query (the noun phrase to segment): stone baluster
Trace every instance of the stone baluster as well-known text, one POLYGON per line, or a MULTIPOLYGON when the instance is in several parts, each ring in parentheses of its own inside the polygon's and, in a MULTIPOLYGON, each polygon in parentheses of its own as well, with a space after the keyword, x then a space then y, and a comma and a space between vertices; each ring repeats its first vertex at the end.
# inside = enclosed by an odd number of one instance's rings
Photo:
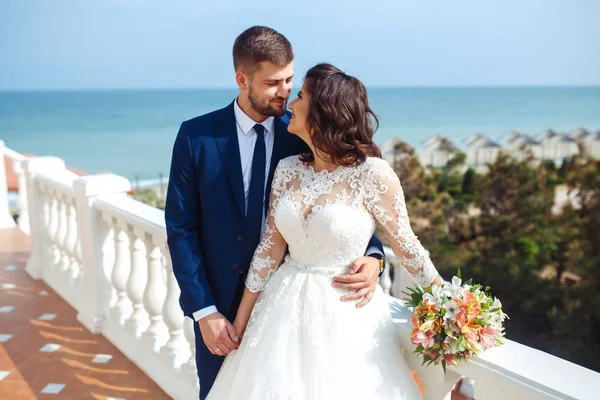
POLYGON ((130 264, 131 268, 127 284, 127 294, 131 302, 133 309, 132 313, 126 322, 127 330, 138 337, 145 331, 148 325, 148 315, 144 308, 143 300, 144 296, 144 292, 147 282, 147 267, 144 255, 144 245, 143 240, 139 238, 144 234, 130 225, 127 232, 129 239, 131 260, 130 264))
POLYGON ((124 324, 126 319, 131 315, 132 308, 131 303, 127 295, 127 283, 130 271, 129 239, 124 227, 120 225, 116 218, 112 217, 110 224, 114 232, 115 260, 112 272, 111 279, 112 285, 116 293, 117 300, 111 311, 111 317, 113 321, 117 322, 120 326, 124 324))
POLYGON ((387 259, 385 261, 384 270, 380 278, 379 279, 380 284, 385 294, 389 295, 391 290, 392 284, 392 282, 390 276, 390 265, 387 259))
POLYGON ((46 190, 46 194, 49 199, 49 214, 48 237, 49 248, 48 249, 48 261, 50 264, 50 271, 54 275, 59 272, 58 263, 60 259, 60 252, 58 249, 58 243, 57 239, 60 228, 60 203, 57 198, 55 193, 51 188, 47 187, 46 190))
POLYGON ((24 160, 22 163, 25 179, 25 186, 27 194, 27 207, 29 211, 30 243, 31 255, 26 266, 26 270, 31 277, 35 279, 40 279, 47 270, 52 267, 49 256, 51 248, 50 239, 52 220, 52 200, 49 195, 43 192, 39 186, 35 177, 41 172, 61 171, 65 169, 64 161, 55 157, 35 157, 24 160))
POLYGON ((56 242, 59 256, 58 263, 60 274, 59 281, 66 284, 68 281, 68 268, 70 264, 70 258, 67 252, 68 224, 68 218, 69 206, 64 194, 57 191, 56 195, 58 203, 59 228, 58 230, 56 242))
POLYGON ((77 278, 80 272, 80 268, 76 253, 78 236, 76 214, 76 204, 74 198, 69 198, 66 204, 67 210, 67 233, 65 243, 65 253, 67 257, 66 263, 68 274, 68 283, 71 288, 75 288, 77 278))
MULTIPOLYGON (((179 368, 183 362, 187 360, 190 355, 190 347, 184 335, 183 328, 185 318, 179 304, 180 289, 173 273, 171 258, 165 250, 167 282, 167 293, 162 312, 164 321, 169 331, 169 338, 167 344, 161 348, 161 354, 166 363, 173 368, 179 368)), ((163 251, 168 247, 165 244, 163 251)))
POLYGON ((186 317, 184 323, 184 334, 190 348, 191 354, 187 362, 181 367, 187 381, 194 386, 199 387, 199 382, 197 373, 196 358, 196 353, 195 340, 194 325, 196 322, 191 319, 186 317))
POLYGON ((17 176, 18 188, 19 192, 18 197, 18 203, 17 201, 19 215, 18 220, 18 225, 21 230, 29 236, 31 234, 30 225, 28 203, 28 194, 26 182, 26 177, 25 172, 23 166, 24 161, 13 161, 13 170, 17 176))
POLYGON ((5 146, 4 142, 0 140, 0 229, 13 227, 17 225, 16 224, 10 212, 10 209, 8 201, 8 190, 4 158, 5 158, 4 153, 5 146))
POLYGON ((163 278, 162 253, 160 247, 156 245, 153 237, 150 233, 145 233, 144 240, 148 269, 148 281, 144 293, 143 301, 145 309, 149 316, 150 324, 146 332, 144 332, 144 337, 150 348, 156 353, 166 341, 168 332, 166 327, 163 321, 162 310, 166 295, 166 284, 163 278))
POLYGON ((83 277, 83 299, 78 305, 78 320, 89 330, 94 333, 100 333, 103 328, 104 321, 109 311, 112 292, 112 285, 110 279, 110 271, 114 261, 114 248, 110 241, 111 230, 98 214, 94 205, 97 199, 102 196, 125 197, 132 186, 126 178, 112 174, 102 174, 76 178, 73 184, 77 207, 77 232, 80 237, 82 273, 83 277))

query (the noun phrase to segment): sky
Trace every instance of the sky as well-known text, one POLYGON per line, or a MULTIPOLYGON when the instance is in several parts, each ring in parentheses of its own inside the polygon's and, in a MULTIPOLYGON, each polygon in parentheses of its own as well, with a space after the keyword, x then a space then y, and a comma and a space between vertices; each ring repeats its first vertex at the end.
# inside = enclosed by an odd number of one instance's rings
POLYGON ((300 80, 306 69, 319 62, 327 61, 358 77, 368 86, 575 86, 600 85, 600 0, 307 0, 301 1, 179 0, 0 0, 0 90, 235 87, 231 55, 232 42, 240 32, 252 25, 267 25, 283 33, 293 44, 296 56, 295 71, 300 80))

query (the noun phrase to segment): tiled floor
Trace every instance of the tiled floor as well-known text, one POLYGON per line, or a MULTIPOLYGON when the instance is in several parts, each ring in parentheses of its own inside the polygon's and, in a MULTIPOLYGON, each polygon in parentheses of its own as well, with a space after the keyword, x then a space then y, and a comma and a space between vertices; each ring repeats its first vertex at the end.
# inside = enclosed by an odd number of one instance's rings
POLYGON ((16 229, 0 229, 0 400, 39 399, 71 399, 75 400, 92 399, 98 400, 141 399, 148 400, 169 398, 160 388, 101 335, 92 335, 76 320, 76 312, 43 282, 31 279, 24 269, 29 255, 29 238, 16 229))

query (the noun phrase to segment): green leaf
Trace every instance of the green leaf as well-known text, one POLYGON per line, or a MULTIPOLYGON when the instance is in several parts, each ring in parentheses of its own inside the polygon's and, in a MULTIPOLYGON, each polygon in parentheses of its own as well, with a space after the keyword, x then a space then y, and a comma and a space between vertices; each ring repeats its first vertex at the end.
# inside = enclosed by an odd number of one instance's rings
POLYGON ((459 265, 457 272, 457 275, 456 276, 460 279, 462 279, 462 272, 459 265))
POLYGON ((443 369, 445 375, 447 371, 446 370, 446 363, 445 358, 442 362, 442 365, 443 369))

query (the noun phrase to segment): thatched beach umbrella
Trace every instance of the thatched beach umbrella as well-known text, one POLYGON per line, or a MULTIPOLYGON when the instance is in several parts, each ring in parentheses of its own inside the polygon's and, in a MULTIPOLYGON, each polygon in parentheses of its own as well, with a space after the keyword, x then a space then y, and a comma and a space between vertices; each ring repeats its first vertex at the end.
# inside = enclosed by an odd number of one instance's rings
POLYGON ((487 138, 488 137, 480 133, 474 133, 462 141, 468 146, 470 146, 475 142, 483 138, 487 138))
POLYGON ((562 135, 557 135, 550 138, 543 143, 541 158, 546 159, 552 159, 558 161, 572 156, 578 153, 579 149, 575 140, 571 136, 560 134, 562 135))
POLYGON ((424 142, 422 144, 422 148, 425 149, 433 148, 434 147, 440 143, 445 140, 445 138, 441 136, 437 135, 428 139, 424 142))
POLYGON ((494 141, 489 138, 484 136, 473 142, 466 151, 467 159, 467 164, 472 165, 481 165, 489 163, 493 163, 496 159, 500 150, 500 145, 494 141))
POLYGON ((570 137, 574 139, 582 139, 590 135, 591 133, 585 129, 583 128, 579 128, 570 133, 570 137))
POLYGON ((542 142, 558 135, 555 131, 551 129, 547 129, 539 134, 539 135, 535 138, 542 142))
POLYGON ((502 141, 507 144, 511 144, 512 142, 520 137, 524 136, 524 134, 517 130, 514 130, 505 135, 501 138, 502 141))
POLYGON ((522 146, 537 146, 541 144, 538 141, 527 135, 523 135, 510 142, 506 147, 517 148, 521 147, 522 146))

